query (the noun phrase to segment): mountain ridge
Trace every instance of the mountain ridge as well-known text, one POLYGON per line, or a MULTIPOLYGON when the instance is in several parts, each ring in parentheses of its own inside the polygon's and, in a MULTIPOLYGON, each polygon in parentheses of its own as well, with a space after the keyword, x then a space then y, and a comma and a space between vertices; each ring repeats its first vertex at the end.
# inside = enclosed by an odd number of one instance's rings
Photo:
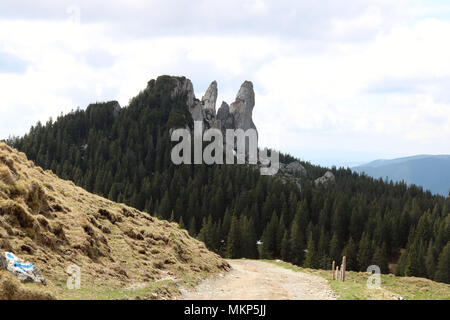
POLYGON ((450 189, 450 155, 418 155, 393 159, 381 159, 370 162, 366 164, 351 168, 354 172, 365 173, 372 177, 385 179, 386 177, 390 180, 397 181, 404 181, 405 183, 418 185, 434 193, 440 194, 444 196, 448 196, 450 189))

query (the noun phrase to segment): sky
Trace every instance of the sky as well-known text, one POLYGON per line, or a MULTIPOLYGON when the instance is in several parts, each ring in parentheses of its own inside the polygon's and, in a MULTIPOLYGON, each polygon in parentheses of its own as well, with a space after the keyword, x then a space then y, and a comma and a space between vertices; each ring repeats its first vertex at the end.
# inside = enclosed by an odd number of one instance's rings
POLYGON ((0 140, 12 135, 23 135, 39 120, 44 123, 49 119, 98 101, 118 100, 123 107, 151 80, 162 74, 185 76, 193 81, 196 97, 200 99, 210 83, 216 79, 219 88, 218 109, 222 100, 232 103, 241 84, 245 80, 253 81, 256 97, 253 118, 258 129, 260 146, 274 147, 307 161, 323 165, 351 166, 382 158, 392 158, 421 154, 450 154, 450 1, 419 0, 305 0, 235 0, 145 1, 141 0, 77 1, 53 0, 30 1, 20 0, 1 0, 0 8, 0 140))

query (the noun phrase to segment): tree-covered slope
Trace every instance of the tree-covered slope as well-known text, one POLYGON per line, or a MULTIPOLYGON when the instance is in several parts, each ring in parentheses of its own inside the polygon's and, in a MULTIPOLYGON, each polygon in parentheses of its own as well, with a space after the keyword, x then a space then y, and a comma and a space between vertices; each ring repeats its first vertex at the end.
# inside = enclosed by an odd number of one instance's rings
MULTIPOLYGON (((302 161, 308 175, 303 179, 301 192, 294 183, 285 182, 275 177, 261 176, 254 167, 245 165, 174 165, 170 160, 171 143, 169 133, 171 128, 188 125, 192 127, 192 119, 186 105, 186 95, 173 95, 176 78, 163 76, 149 82, 147 88, 131 100, 128 106, 118 111, 114 102, 92 104, 85 110, 76 110, 44 125, 37 123, 25 137, 10 139, 9 143, 25 153, 40 166, 53 171, 62 178, 73 180, 77 185, 115 201, 122 202, 165 219, 175 220, 204 242, 211 249, 227 257, 252 257, 276 258, 313 268, 328 268, 333 260, 339 261, 345 253, 349 270, 365 270, 371 264, 379 264, 383 272, 388 272, 388 262, 396 262, 403 251, 399 266, 395 271, 399 274, 423 276, 449 282, 449 269, 445 262, 450 240, 450 200, 424 191, 420 187, 389 183, 354 173, 348 169, 332 169, 337 182, 326 187, 314 185, 314 181, 328 170, 302 161), (262 240, 263 244, 257 247, 256 240, 262 240)), ((290 155, 281 155, 281 161, 287 163, 295 160, 290 155)))

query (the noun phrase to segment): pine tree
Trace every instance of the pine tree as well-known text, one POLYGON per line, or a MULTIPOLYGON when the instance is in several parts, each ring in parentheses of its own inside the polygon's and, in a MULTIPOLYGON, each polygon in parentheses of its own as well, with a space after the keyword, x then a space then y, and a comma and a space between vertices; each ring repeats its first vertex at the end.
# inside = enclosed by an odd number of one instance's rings
POLYGON ((405 251, 403 251, 397 263, 397 265, 395 269, 395 275, 398 276, 404 276, 405 274, 406 261, 407 259, 408 253, 405 249, 405 251))
POLYGON ((303 263, 305 246, 304 245, 304 238, 301 230, 298 224, 298 215, 297 215, 292 224, 291 228, 289 244, 290 248, 290 252, 289 255, 292 262, 297 265, 301 265, 303 263))
POLYGON ((330 243, 330 248, 329 250, 331 259, 337 262, 341 260, 340 253, 341 253, 341 249, 339 245, 339 242, 338 237, 336 233, 334 233, 330 243))
POLYGON ((421 240, 416 239, 409 248, 405 266, 405 276, 412 276, 421 277, 425 275, 426 273, 424 262, 424 251, 423 244, 421 240))
POLYGON ((229 209, 228 208, 225 212, 222 224, 221 231, 221 235, 224 240, 228 235, 231 224, 232 216, 230 213, 229 209))
POLYGON ((278 224, 276 235, 276 251, 275 255, 277 256, 281 256, 281 244, 286 228, 284 220, 284 215, 283 213, 280 217, 278 224))
POLYGON ((384 274, 389 273, 389 268, 388 264, 387 255, 386 245, 384 243, 382 246, 378 246, 376 249, 372 259, 372 264, 376 265, 380 267, 380 271, 384 274))
POLYGON ((274 211, 271 219, 270 222, 265 229, 262 236, 262 258, 267 259, 271 259, 275 258, 276 252, 276 239, 278 224, 278 218, 275 211, 274 211))
POLYGON ((214 240, 216 240, 215 233, 215 228, 211 215, 207 218, 209 219, 204 218, 203 221, 202 227, 200 231, 198 236, 199 240, 204 242, 206 246, 212 250, 216 250, 218 246, 218 243, 214 240))
POLYGON ((168 191, 166 190, 159 206, 158 210, 158 214, 164 219, 168 219, 171 213, 171 211, 170 200, 168 191))
POLYGON ((428 246, 426 255, 425 260, 425 265, 427 273, 427 277, 431 279, 433 279, 435 274, 436 268, 436 260, 434 252, 433 242, 431 241, 430 241, 428 246))
POLYGON ((189 223, 189 227, 188 231, 189 233, 192 237, 196 237, 197 236, 196 225, 195 217, 193 216, 192 216, 189 223))
POLYGON ((289 252, 290 254, 289 238, 289 234, 287 230, 284 233, 281 243, 281 247, 280 251, 281 259, 284 261, 289 261, 290 257, 289 252))
POLYGON ((316 249, 313 238, 313 236, 312 232, 310 232, 307 245, 307 251, 305 256, 305 260, 303 264, 304 268, 318 268, 319 264, 316 249))
POLYGON ((239 222, 238 218, 234 215, 232 216, 230 230, 228 235, 226 247, 226 257, 231 259, 240 258, 241 256, 241 238, 239 222))
POLYGON ((437 268, 435 276, 435 280, 438 281, 446 283, 450 283, 450 241, 444 248, 439 256, 437 268))
POLYGON ((182 229, 185 229, 186 228, 183 220, 183 218, 181 215, 178 225, 179 223, 179 227, 182 229))
POLYGON ((246 216, 242 216, 240 220, 241 232, 240 230, 241 238, 241 245, 242 249, 241 252, 241 256, 249 258, 257 258, 256 238, 256 234, 254 230, 253 221, 252 219, 249 220, 246 216))
POLYGON ((328 252, 329 240, 326 232, 324 227, 322 227, 319 240, 317 252, 319 259, 319 263, 321 268, 324 269, 328 269, 329 266, 331 262, 331 258, 328 256, 328 252))
POLYGON ((369 235, 368 234, 364 232, 361 238, 359 245, 358 255, 357 257, 359 269, 361 271, 366 271, 367 269, 371 264, 372 256, 372 252, 371 243, 369 239, 369 235))
POLYGON ((350 238, 347 244, 344 248, 341 255, 346 257, 346 269, 350 271, 358 271, 357 250, 356 244, 355 243, 352 238, 350 238))

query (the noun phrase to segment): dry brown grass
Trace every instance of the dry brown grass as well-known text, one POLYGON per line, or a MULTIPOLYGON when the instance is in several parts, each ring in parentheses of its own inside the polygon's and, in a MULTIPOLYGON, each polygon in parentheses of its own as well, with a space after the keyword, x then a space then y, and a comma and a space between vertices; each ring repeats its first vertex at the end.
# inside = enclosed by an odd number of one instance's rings
MULTIPOLYGON (((39 268, 49 284, 48 289, 58 298, 96 298, 94 292, 129 292, 123 288, 135 288, 137 283, 141 291, 143 283, 145 288, 161 288, 155 284, 161 280, 168 279, 173 283, 182 284, 188 279, 190 283, 197 281, 207 274, 228 268, 226 261, 206 249, 203 243, 192 238, 176 224, 159 220, 147 214, 122 204, 114 203, 104 198, 91 194, 69 181, 62 180, 52 173, 35 166, 24 154, 12 149, 4 143, 0 143, 0 222, 0 249, 11 251, 34 264, 39 268), (65 285, 67 279, 66 268, 73 263, 81 268, 81 282, 82 290, 69 291, 65 285)), ((168 285, 166 298, 177 292, 177 285, 168 285)), ((118 295, 98 294, 101 298, 118 295)))
POLYGON ((0 165, 0 180, 5 183, 5 184, 10 185, 14 184, 14 179, 10 170, 6 165, 0 165))
POLYGON ((407 300, 450 300, 450 285, 433 281, 425 278, 409 277, 398 277, 392 274, 385 274, 381 275, 381 286, 377 289, 368 289, 367 284, 368 274, 364 272, 360 272, 346 271, 346 282, 336 281, 331 278, 330 270, 313 269, 303 268, 281 261, 275 261, 267 260, 267 261, 286 268, 296 271, 310 273, 324 278, 328 280, 334 292, 343 300, 393 300, 401 298, 407 300))
POLYGON ((44 289, 38 288, 30 288, 25 286, 18 281, 17 278, 5 271, 0 271, 0 300, 54 300, 55 298, 52 294, 44 289))

